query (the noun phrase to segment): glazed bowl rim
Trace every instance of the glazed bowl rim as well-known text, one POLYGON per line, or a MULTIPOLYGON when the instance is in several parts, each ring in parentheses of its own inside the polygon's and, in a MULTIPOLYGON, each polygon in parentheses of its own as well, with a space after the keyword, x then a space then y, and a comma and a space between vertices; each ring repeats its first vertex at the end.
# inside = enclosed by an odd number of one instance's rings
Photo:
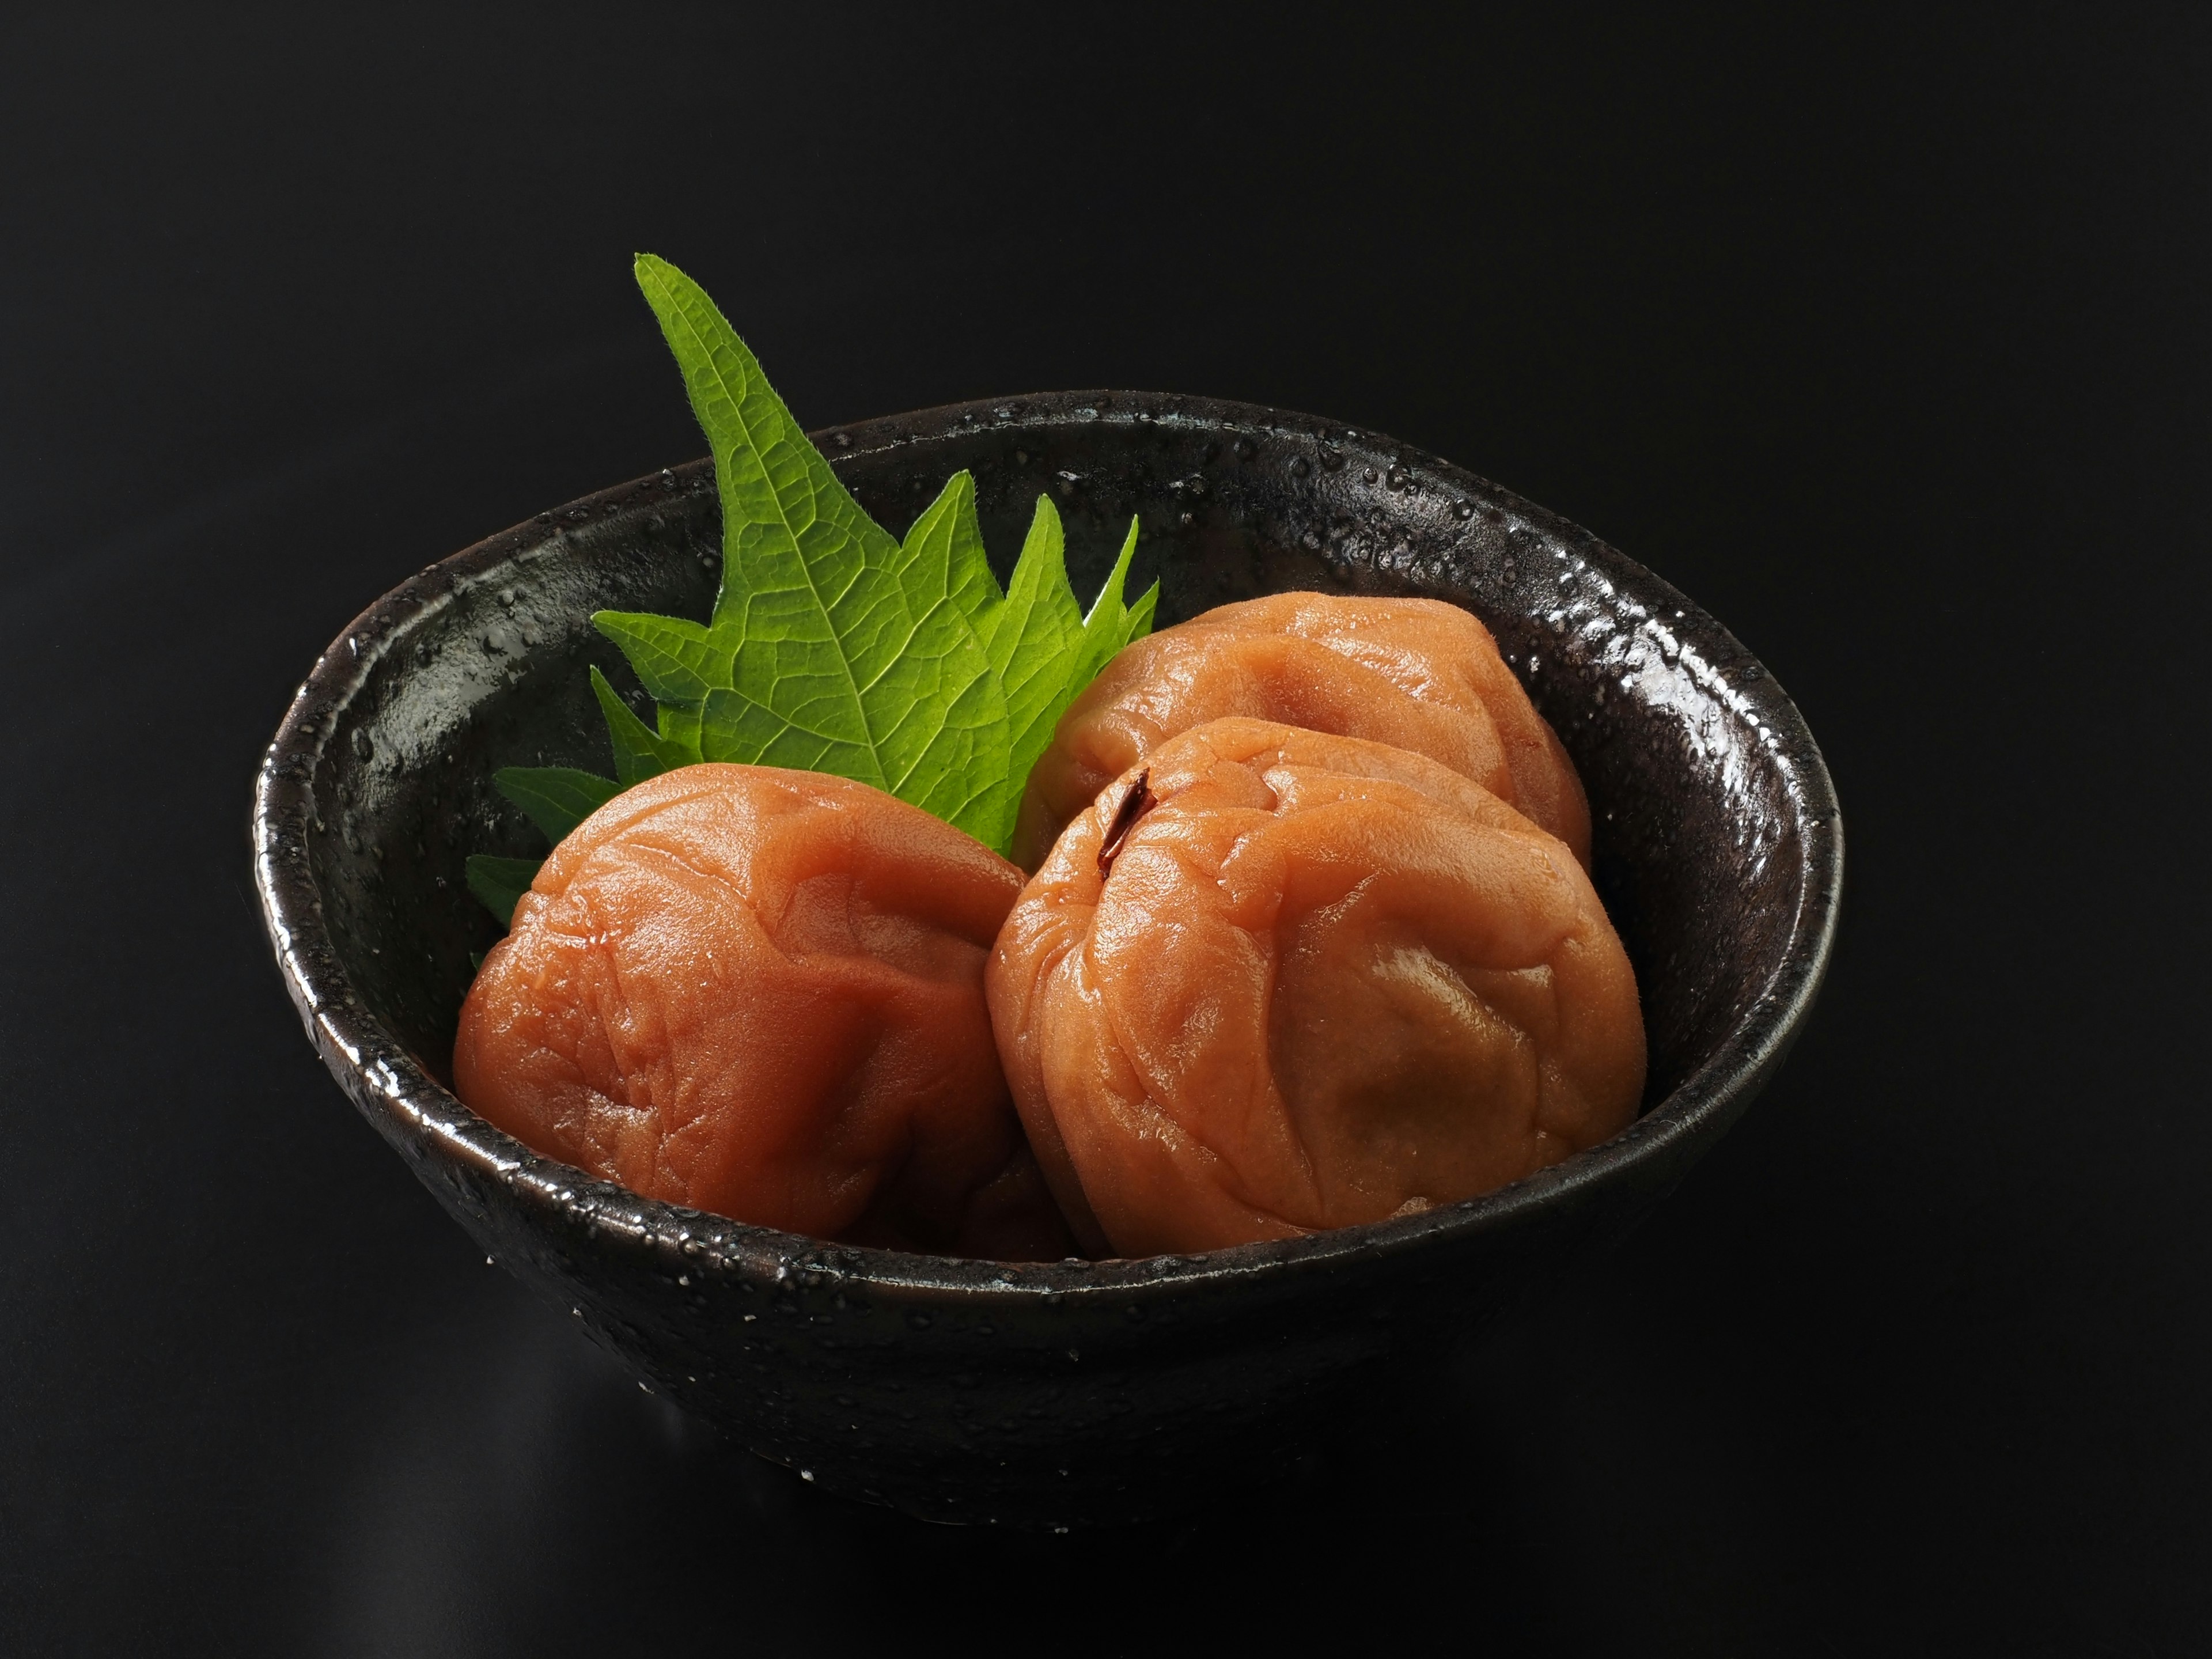
POLYGON ((311 779, 346 710, 373 679, 388 643, 414 619, 569 526, 713 480, 709 457, 583 496, 440 560, 370 604, 324 652, 294 696, 256 777, 252 834, 257 893, 280 970, 313 1043, 366 1116, 393 1144, 427 1146, 434 1160, 510 1188, 526 1210, 582 1224, 601 1248, 619 1253, 679 1250, 705 1281, 734 1278, 781 1284, 798 1271, 929 1297, 1170 1293, 1212 1279, 1292 1276, 1526 1224, 1581 1192, 1613 1185, 1717 1135, 1746 1107, 1785 1054, 1816 996, 1834 947, 1843 880, 1842 823, 1831 776, 1802 715, 1776 681, 1717 622, 1656 575, 1569 522, 1465 470, 1380 434, 1256 404, 1197 396, 1099 390, 972 400, 823 429, 809 435, 835 461, 994 427, 1012 430, 1152 422, 1263 440, 1296 433, 1458 497, 1501 503, 1611 579, 1626 578, 1672 600, 1676 635, 1716 650, 1681 652, 1681 663, 1760 732, 1769 763, 1794 775, 1790 799, 1804 866, 1788 937, 1767 983, 1706 1060, 1619 1135, 1535 1174, 1474 1199, 1382 1222, 1191 1255, 1036 1264, 969 1260, 834 1243, 649 1199, 536 1152, 474 1115, 368 1011, 331 940, 307 860, 283 856, 287 843, 303 847, 316 803, 311 779))

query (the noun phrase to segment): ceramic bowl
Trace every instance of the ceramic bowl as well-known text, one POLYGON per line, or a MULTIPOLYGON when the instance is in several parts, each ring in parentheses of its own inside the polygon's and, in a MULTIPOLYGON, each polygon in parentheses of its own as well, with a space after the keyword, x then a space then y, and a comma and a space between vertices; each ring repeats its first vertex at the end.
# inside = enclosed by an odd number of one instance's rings
POLYGON ((988 546, 1010 561, 1041 490, 1060 505, 1078 590, 1094 592, 1133 512, 1142 521, 1137 582, 1161 577, 1163 626, 1227 601, 1288 589, 1430 596, 1480 615, 1580 768, 1594 809, 1595 880, 1638 972, 1650 1040, 1650 1084, 1639 1121, 1607 1144, 1490 1195, 1380 1224, 1188 1256, 1021 1267, 842 1247, 647 1200, 539 1155, 475 1116, 447 1090, 448 1054, 472 959, 499 931, 463 884, 468 853, 540 854, 544 843, 489 783, 503 764, 609 765, 586 665, 643 696, 587 617, 598 608, 706 615, 719 577, 719 507, 705 460, 555 509, 428 568, 373 605, 326 650, 297 694, 259 773, 252 827, 257 885, 280 968, 315 1047, 354 1103, 480 1245, 674 1401, 826 1488, 933 1518, 1065 1526, 1158 1512, 1284 1456, 1322 1419, 1438 1362, 1453 1339, 1565 1262, 1617 1239, 1669 1191, 1773 1074, 1814 1000, 1833 941, 1843 860, 1838 804, 1814 738, 1782 689, 1723 628, 1663 581, 1577 527, 1477 477, 1380 435, 1278 410, 1194 397, 1075 392, 940 408, 816 434, 840 475, 878 520, 901 532, 957 468, 974 471, 988 546))

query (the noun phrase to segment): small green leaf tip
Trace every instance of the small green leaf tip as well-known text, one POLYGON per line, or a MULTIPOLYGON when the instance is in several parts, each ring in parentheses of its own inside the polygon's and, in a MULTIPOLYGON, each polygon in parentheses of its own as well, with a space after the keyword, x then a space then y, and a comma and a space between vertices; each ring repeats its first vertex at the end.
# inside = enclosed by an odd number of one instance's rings
POLYGON ((494 785, 508 800, 523 810, 554 846, 565 838, 577 825, 619 793, 622 786, 615 781, 570 768, 506 768, 494 774, 494 785))
POLYGON ((471 893, 491 911, 503 927, 510 927, 516 905, 529 888, 543 860, 472 854, 465 861, 465 881, 471 893))
POLYGON ((671 740, 644 723, 623 701, 601 671, 594 665, 590 671, 591 684, 606 724, 614 754, 617 780, 623 789, 700 757, 678 741, 671 740))

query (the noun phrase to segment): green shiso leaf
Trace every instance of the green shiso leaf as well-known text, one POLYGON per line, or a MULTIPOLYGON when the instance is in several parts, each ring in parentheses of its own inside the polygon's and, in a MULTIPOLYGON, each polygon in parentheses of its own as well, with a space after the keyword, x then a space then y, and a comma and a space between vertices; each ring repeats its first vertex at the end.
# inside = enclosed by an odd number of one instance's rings
POLYGON ((575 827, 622 789, 618 782, 572 768, 506 768, 494 773, 494 786, 510 801, 523 810, 552 844, 557 845, 575 827))
MULTIPOLYGON (((823 770, 870 784, 933 812, 1004 854, 1009 848, 1023 786, 1067 707, 1118 650, 1151 629, 1158 583, 1129 606, 1122 599, 1139 532, 1133 519, 1109 578, 1086 616, 1068 582, 1063 526, 1049 498, 1041 496, 1007 586, 1002 591, 986 556, 972 476, 957 472, 901 540, 868 518, 769 384, 757 360, 698 285, 661 258, 637 255, 634 271, 682 371, 691 405, 710 443, 723 516, 724 574, 711 616, 703 623, 646 613, 597 612, 593 625, 620 650, 657 707, 650 726, 629 707, 596 666, 590 676, 613 750, 615 780, 565 768, 506 768, 494 782, 556 844, 613 795, 654 775, 705 760, 823 770)), ((536 861, 477 855, 467 861, 469 887, 505 922, 537 870, 536 861)))
POLYGON ((479 854, 469 855, 465 863, 465 878, 470 891, 492 912, 503 927, 510 926, 515 907, 529 887, 544 860, 520 859, 479 854))
POLYGON ((701 710, 700 750, 702 758, 787 766, 836 773, 888 790, 973 833, 988 833, 1009 789, 1006 704, 973 629, 953 597, 951 536, 926 530, 902 546, 860 509, 769 385, 757 361, 703 292, 673 267, 647 254, 636 260, 636 277, 683 371, 693 408, 710 441, 724 515, 725 575, 709 631, 734 646, 732 683, 708 690, 701 710))
POLYGON ((619 769, 684 763, 678 756, 826 770, 872 784, 933 812, 1005 852, 1023 787, 1061 713, 1117 650, 1150 628, 1158 583, 1132 607, 1122 598, 1139 530, 1133 519, 1111 577, 1086 617, 1066 580, 1063 528, 1048 499, 1042 498, 1008 589, 1001 591, 985 556, 972 476, 957 473, 899 542, 867 517, 768 383, 757 360, 703 291, 667 261, 640 254, 635 273, 683 373, 690 400, 711 446, 725 521, 722 586, 708 623, 606 612, 594 621, 618 645, 659 706, 658 748, 626 729, 616 738, 619 769))

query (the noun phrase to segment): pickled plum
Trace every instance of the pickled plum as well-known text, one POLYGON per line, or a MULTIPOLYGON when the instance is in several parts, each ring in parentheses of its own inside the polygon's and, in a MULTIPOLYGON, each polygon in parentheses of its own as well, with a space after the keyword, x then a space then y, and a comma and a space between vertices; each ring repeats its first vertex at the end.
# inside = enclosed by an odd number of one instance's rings
POLYGON ((987 955, 1022 881, 1015 866, 938 818, 867 786, 821 773, 706 763, 665 773, 621 793, 563 839, 515 908, 509 936, 489 952, 463 1008, 453 1058, 457 1092, 476 1112, 536 1149, 647 1196, 823 1238, 1012 1260, 1058 1258, 1071 1243, 1023 1138, 994 1048, 981 981, 987 955))
POLYGON ((1012 848, 1016 860, 1031 872, 1042 864, 1064 825, 1091 805, 1101 788, 1167 738, 1217 717, 1243 716, 1380 742, 1420 754, 1462 773, 1564 842, 1587 869, 1590 832, 1587 800, 1570 759, 1502 659, 1489 630, 1468 611, 1441 601, 1289 592, 1222 606, 1126 647, 1072 705, 1029 780, 1012 848))
POLYGON ((1460 770, 1404 748, 1232 717, 1201 725, 1159 744, 1070 823, 1006 920, 986 973, 990 1009, 1007 1076, 1044 1173, 1087 1249, 1125 1255, 1195 1251, 1381 1219, 1487 1192, 1605 1139, 1632 1121, 1644 1080, 1645 1044, 1633 971, 1581 864, 1567 845, 1460 770))

